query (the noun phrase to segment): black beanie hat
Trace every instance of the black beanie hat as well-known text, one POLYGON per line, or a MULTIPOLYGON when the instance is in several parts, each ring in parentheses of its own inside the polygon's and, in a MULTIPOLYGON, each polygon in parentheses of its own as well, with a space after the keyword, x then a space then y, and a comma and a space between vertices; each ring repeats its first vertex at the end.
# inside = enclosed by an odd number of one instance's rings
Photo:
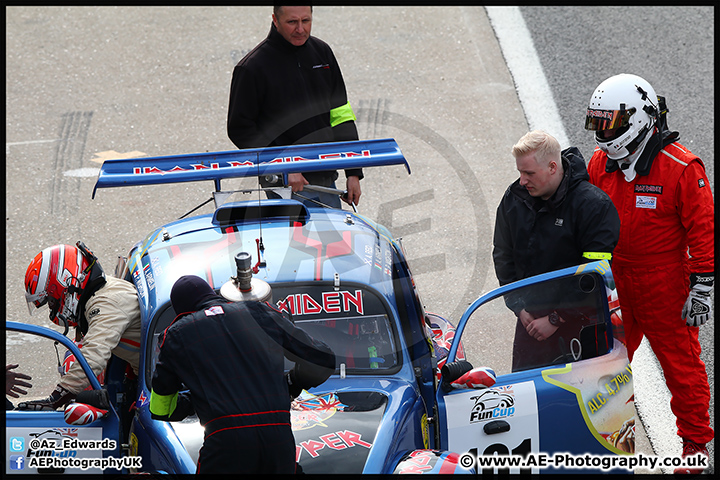
POLYGON ((197 311, 200 305, 211 298, 217 296, 211 286, 203 279, 194 275, 185 275, 177 280, 173 286, 170 294, 171 302, 176 314, 188 313, 197 311))

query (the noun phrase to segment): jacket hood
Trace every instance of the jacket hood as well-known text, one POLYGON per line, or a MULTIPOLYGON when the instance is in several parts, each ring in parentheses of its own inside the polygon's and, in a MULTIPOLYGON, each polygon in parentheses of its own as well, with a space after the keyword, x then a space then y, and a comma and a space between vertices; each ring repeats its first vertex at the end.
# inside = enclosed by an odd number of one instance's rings
POLYGON ((590 180, 585 161, 579 150, 575 147, 569 147, 561 152, 561 157, 563 162, 564 174, 564 178, 555 195, 556 197, 564 187, 565 192, 566 191, 581 182, 590 180))

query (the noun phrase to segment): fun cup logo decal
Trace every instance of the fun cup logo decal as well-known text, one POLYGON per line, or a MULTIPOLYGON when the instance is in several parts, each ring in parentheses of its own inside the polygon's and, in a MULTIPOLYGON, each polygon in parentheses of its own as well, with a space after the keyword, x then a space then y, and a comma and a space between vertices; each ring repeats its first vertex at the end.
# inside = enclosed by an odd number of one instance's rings
POLYGON ((511 385, 485 390, 478 395, 469 398, 475 402, 470 413, 470 423, 493 420, 501 418, 513 416, 515 412, 515 396, 511 385))

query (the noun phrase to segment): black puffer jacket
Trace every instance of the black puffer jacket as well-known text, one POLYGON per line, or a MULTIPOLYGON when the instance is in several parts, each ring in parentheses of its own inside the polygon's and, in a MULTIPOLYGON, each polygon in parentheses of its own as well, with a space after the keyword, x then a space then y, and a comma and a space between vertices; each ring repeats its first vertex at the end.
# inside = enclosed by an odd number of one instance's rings
POLYGON ((577 148, 571 147, 562 152, 564 175, 556 193, 546 201, 529 195, 526 189, 517 180, 507 189, 498 207, 495 226, 493 258, 497 277, 501 286, 524 278, 592 261, 582 256, 586 252, 612 252, 618 242, 620 225, 619 216, 610 198, 600 189, 589 183, 589 177, 584 160, 577 148))

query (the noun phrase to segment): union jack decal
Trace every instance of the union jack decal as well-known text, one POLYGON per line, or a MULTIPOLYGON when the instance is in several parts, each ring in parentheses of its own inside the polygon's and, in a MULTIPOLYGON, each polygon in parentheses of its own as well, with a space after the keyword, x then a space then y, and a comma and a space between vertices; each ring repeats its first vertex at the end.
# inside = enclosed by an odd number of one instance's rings
POLYGON ((77 437, 79 432, 79 428, 54 428, 54 430, 63 436, 68 437, 77 437))
POLYGON ((305 399, 298 399, 294 404, 294 406, 301 410, 326 410, 333 409, 343 411, 347 406, 340 401, 334 393, 329 393, 321 396, 315 396, 305 399))

